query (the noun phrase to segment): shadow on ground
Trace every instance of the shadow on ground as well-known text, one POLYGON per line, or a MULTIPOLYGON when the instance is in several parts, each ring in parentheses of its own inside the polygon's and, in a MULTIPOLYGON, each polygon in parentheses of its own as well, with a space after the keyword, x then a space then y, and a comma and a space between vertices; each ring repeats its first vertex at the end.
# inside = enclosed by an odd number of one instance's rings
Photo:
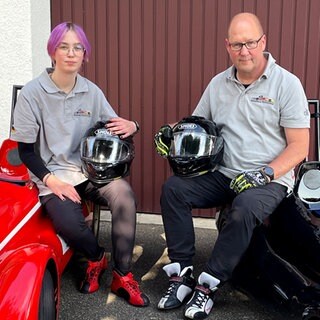
MULTIPOLYGON (((167 288, 168 280, 165 274, 162 270, 162 266, 168 261, 162 225, 138 224, 137 229, 135 255, 135 262, 133 270, 136 279, 141 279, 141 287, 151 300, 150 306, 146 308, 138 308, 130 306, 122 299, 110 293, 111 273, 111 267, 103 274, 99 291, 89 295, 80 294, 77 290, 77 278, 74 267, 69 266, 62 277, 60 320, 152 320, 183 319, 183 308, 167 312, 159 311, 157 307, 158 300, 167 288)), ((233 320, 237 319, 246 320, 301 320, 301 311, 295 307, 280 305, 268 299, 252 297, 233 288, 230 284, 226 284, 217 293, 215 307, 208 319, 213 320, 219 319, 228 320, 233 320)), ((196 228, 196 255, 194 261, 195 276, 198 276, 210 253, 218 232, 212 229, 204 229, 196 228)), ((99 240, 109 253, 111 248, 110 239, 110 222, 101 222, 99 240)))

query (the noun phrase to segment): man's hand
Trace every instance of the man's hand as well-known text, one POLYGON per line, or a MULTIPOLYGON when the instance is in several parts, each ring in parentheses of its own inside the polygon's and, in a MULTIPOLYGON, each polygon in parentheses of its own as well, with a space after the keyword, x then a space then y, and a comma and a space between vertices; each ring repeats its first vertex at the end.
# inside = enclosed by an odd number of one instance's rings
POLYGON ((156 150, 159 155, 163 157, 167 157, 169 153, 169 149, 171 144, 172 137, 173 137, 172 133, 172 129, 170 125, 165 125, 160 128, 160 130, 155 134, 154 138, 154 142, 156 150))
POLYGON ((262 186, 268 184, 270 181, 269 177, 264 173, 262 169, 260 170, 246 171, 239 174, 232 180, 230 184, 230 188, 232 189, 238 194, 250 188, 262 186))

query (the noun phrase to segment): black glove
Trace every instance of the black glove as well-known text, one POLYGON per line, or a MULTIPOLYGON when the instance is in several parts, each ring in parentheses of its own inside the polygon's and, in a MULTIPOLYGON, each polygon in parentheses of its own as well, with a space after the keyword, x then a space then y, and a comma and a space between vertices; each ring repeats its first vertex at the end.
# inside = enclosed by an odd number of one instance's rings
POLYGON ((160 128, 160 130, 155 134, 154 138, 154 142, 156 150, 159 155, 163 157, 167 157, 169 153, 169 150, 173 136, 171 126, 167 125, 165 125, 160 128))
POLYGON ((230 184, 230 188, 234 190, 237 194, 241 193, 241 192, 250 188, 262 186, 267 184, 270 182, 270 178, 264 173, 262 169, 258 170, 246 171, 239 174, 232 180, 230 184))

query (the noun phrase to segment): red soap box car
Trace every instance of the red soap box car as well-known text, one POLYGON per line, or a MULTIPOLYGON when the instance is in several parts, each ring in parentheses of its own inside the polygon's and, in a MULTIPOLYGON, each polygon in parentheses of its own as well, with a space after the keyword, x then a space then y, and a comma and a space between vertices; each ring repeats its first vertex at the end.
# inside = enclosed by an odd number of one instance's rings
POLYGON ((29 178, 28 171, 19 158, 16 143, 8 138, 2 143, 0 151, 0 223, 0 313, 1 319, 21 320, 26 319, 52 320, 58 318, 58 314, 60 295, 60 286, 61 276, 72 255, 72 251, 56 233, 50 220, 43 212, 39 201, 37 187, 29 178))

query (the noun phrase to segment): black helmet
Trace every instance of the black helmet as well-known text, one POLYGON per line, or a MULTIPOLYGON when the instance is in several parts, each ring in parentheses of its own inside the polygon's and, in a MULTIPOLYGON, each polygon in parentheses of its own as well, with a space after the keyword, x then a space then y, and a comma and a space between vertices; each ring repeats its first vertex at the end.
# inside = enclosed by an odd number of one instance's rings
POLYGON ((314 215, 320 218, 320 162, 316 161, 310 161, 301 164, 299 168, 293 192, 296 198, 301 201, 308 211, 314 215))
POLYGON ((132 137, 125 139, 120 139, 118 135, 113 135, 105 126, 105 122, 97 122, 93 128, 90 128, 82 140, 80 147, 80 152, 82 164, 82 170, 91 182, 100 185, 105 184, 115 179, 123 177, 128 175, 131 164, 134 157, 134 146, 132 137))
POLYGON ((223 153, 223 140, 215 123, 202 117, 194 116, 184 118, 173 127, 173 139, 170 148, 168 157, 169 163, 175 175, 189 177, 200 175, 213 170, 222 159, 223 153))

